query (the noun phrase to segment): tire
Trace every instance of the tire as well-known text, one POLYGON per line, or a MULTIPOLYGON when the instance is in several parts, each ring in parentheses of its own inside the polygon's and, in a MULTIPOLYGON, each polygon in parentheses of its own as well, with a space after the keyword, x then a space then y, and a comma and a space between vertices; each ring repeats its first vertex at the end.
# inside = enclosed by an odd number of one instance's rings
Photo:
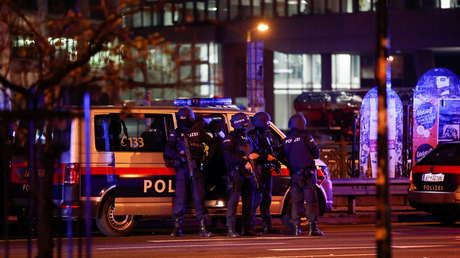
POLYGON ((317 191, 318 200, 319 212, 320 216, 323 216, 325 212, 326 208, 326 199, 323 191, 322 191, 320 187, 317 187, 316 191, 317 191))
POLYGON ((100 214, 96 219, 96 224, 98 228, 104 235, 109 236, 121 236, 128 235, 133 229, 135 225, 135 219, 133 215, 117 216, 114 215, 115 205, 115 200, 112 196, 108 196, 102 203, 100 214))

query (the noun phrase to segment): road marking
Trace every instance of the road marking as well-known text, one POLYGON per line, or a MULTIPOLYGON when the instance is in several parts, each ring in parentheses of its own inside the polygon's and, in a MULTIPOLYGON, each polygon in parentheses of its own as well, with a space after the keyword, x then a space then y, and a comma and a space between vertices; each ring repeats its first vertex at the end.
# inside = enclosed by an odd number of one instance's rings
MULTIPOLYGON (((146 245, 138 246, 114 247, 98 247, 97 250, 122 250, 127 249, 125 250, 132 249, 148 249, 169 248, 177 248, 181 247, 185 248, 194 247, 225 247, 236 246, 234 247, 241 246, 252 246, 263 245, 267 245, 267 243, 237 243, 233 244, 201 244, 179 245, 156 245, 144 246, 146 245)), ((270 245, 282 245, 287 243, 270 243, 270 245)))
POLYGON ((331 254, 315 255, 297 256, 261 256, 256 258, 300 258, 319 257, 351 257, 366 256, 370 256, 375 257, 375 253, 360 253, 356 254, 331 254))
MULTIPOLYGON (((269 249, 267 250, 274 251, 281 251, 279 252, 288 251, 310 251, 331 250, 349 250, 370 249, 374 249, 377 247, 373 246, 353 246, 349 247, 326 247, 322 248, 322 247, 301 248, 287 248, 273 249, 269 249)), ((422 248, 444 247, 447 245, 411 245, 409 246, 391 246, 394 248, 401 249, 422 248)))
POLYGON ((221 238, 215 238, 201 239, 203 238, 197 239, 175 239, 153 240, 148 240, 145 242, 156 243, 162 243, 167 242, 171 243, 190 242, 206 242, 227 241, 233 241, 254 240, 276 240, 297 239, 311 239, 315 237, 307 237, 309 236, 301 237, 286 237, 280 236, 282 237, 249 237, 227 238, 228 237, 221 238))
POLYGON ((412 245, 410 246, 393 246, 393 248, 403 249, 420 248, 433 248, 440 247, 444 247, 447 245, 412 245))
POLYGON ((338 250, 357 249, 375 249, 375 246, 357 246, 353 247, 323 247, 325 248, 320 247, 302 248, 289 248, 271 249, 267 249, 270 251, 281 251, 279 252, 288 251, 309 251, 332 250, 338 250))

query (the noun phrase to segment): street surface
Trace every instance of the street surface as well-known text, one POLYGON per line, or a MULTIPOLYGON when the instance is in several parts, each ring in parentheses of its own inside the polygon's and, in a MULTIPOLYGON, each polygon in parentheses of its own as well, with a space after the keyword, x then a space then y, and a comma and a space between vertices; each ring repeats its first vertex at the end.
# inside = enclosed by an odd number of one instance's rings
MULTIPOLYGON (((234 239, 226 238, 224 231, 220 231, 216 236, 208 239, 202 238, 191 232, 180 238, 171 238, 166 232, 158 235, 144 232, 134 236, 124 237, 105 237, 98 235, 92 238, 92 257, 116 258, 127 257, 141 258, 146 257, 239 257, 276 257, 285 258, 308 257, 375 257, 376 253, 375 244, 375 228, 373 224, 363 225, 324 225, 320 228, 328 235, 324 237, 299 237, 283 234, 272 234, 256 237, 243 237, 234 239)), ((434 222, 393 223, 393 257, 427 257, 460 257, 460 222, 452 226, 444 226, 434 222)), ((10 257, 27 257, 27 240, 11 240, 10 245, 10 257)), ((74 239, 74 257, 85 257, 84 252, 84 246, 80 249, 83 254, 79 256, 77 239, 74 239)), ((66 252, 68 243, 68 239, 61 239, 62 257, 68 257, 66 252)))

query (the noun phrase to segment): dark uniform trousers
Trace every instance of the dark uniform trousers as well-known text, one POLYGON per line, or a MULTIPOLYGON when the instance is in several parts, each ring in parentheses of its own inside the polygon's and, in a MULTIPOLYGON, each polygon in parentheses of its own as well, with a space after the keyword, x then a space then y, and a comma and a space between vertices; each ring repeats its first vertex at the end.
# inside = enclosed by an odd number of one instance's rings
POLYGON ((194 176, 190 178, 190 176, 187 166, 179 165, 181 166, 176 167, 176 183, 174 205, 173 209, 173 213, 175 218, 182 218, 186 211, 187 205, 187 199, 188 193, 192 192, 192 198, 193 198, 196 216, 199 220, 204 219, 207 214, 207 210, 204 205, 204 197, 205 193, 204 182, 204 177, 202 172, 198 169, 194 169, 194 176))
POLYGON ((253 222, 255 218, 255 214, 253 210, 254 205, 255 191, 255 182, 253 176, 248 177, 240 175, 238 172, 232 172, 234 176, 230 179, 229 194, 229 199, 227 203, 227 226, 230 228, 234 228, 236 224, 236 213, 239 200, 241 195, 242 199, 242 209, 243 227, 247 230, 253 230, 253 222))
POLYGON ((272 174, 268 171, 262 171, 260 176, 258 178, 258 188, 256 192, 254 210, 255 215, 257 208, 260 207, 260 214, 264 222, 265 226, 271 226, 271 219, 270 208, 272 200, 272 174))
POLYGON ((310 169, 303 169, 301 170, 293 171, 291 174, 291 178, 292 182, 290 195, 292 204, 292 222, 296 225, 300 224, 300 220, 302 211, 305 211, 305 215, 308 219, 310 223, 316 223, 319 216, 319 211, 318 198, 316 190, 316 173, 310 169), (305 210, 305 201, 307 202, 305 210))

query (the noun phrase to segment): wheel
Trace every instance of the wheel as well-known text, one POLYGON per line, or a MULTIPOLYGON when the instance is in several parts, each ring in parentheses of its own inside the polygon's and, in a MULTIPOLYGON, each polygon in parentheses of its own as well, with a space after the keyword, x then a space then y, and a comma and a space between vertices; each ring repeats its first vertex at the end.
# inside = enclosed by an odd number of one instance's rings
POLYGON ((316 187, 318 188, 316 189, 318 198, 319 212, 320 216, 324 215, 324 213, 326 209, 326 199, 324 194, 320 187, 316 187))
POLYGON ((135 219, 133 215, 116 216, 114 215, 115 207, 115 199, 109 195, 103 202, 101 208, 100 216, 96 217, 96 223, 99 229, 104 235, 109 236, 119 236, 128 235, 133 229, 135 225, 135 219))

